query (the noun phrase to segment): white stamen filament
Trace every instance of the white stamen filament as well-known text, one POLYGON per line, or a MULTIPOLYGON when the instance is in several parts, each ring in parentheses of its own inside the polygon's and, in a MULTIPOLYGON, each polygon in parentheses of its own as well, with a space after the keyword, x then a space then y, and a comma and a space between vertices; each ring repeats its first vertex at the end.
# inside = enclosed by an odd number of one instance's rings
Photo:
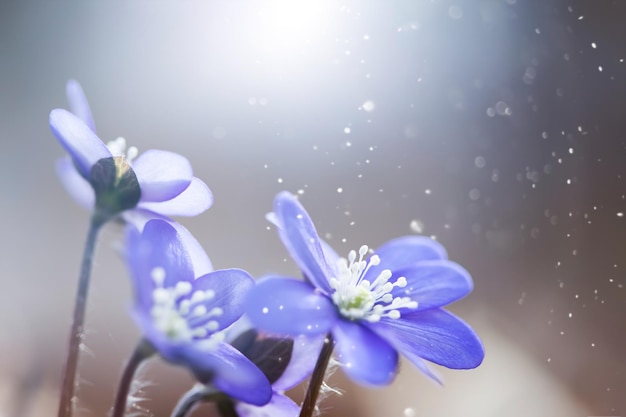
POLYGON ((153 290, 152 297, 153 304, 150 312, 154 325, 169 338, 176 341, 190 341, 194 339, 207 339, 206 346, 215 345, 224 338, 221 332, 215 333, 220 327, 220 323, 215 318, 224 315, 224 310, 219 307, 207 308, 206 302, 215 297, 215 291, 210 289, 206 290, 197 290, 192 292, 193 288, 191 282, 180 281, 173 287, 163 287, 167 272, 161 267, 156 267, 151 272, 151 277, 157 287, 153 290))
POLYGON ((347 318, 353 320, 363 319, 372 322, 377 322, 383 317, 396 319, 401 316, 400 309, 413 309, 417 308, 418 303, 409 297, 395 297, 390 293, 396 288, 404 288, 407 284, 406 277, 399 277, 393 282, 389 282, 393 273, 387 269, 380 272, 372 282, 364 279, 370 268, 381 264, 378 255, 373 255, 367 260, 363 259, 370 249, 364 245, 359 250, 359 259, 354 250, 350 251, 347 259, 341 258, 338 263, 338 276, 330 279, 330 287, 336 291, 332 295, 332 299, 342 315, 347 318))
POLYGON ((127 147, 126 139, 122 137, 119 137, 116 139, 108 142, 106 146, 109 150, 113 156, 123 156, 129 164, 138 156, 138 148, 134 146, 127 147))

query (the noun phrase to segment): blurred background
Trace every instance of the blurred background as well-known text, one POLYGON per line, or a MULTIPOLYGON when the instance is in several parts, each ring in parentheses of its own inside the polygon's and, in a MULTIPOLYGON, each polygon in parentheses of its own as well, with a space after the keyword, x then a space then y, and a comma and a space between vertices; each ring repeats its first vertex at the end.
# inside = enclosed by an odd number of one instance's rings
MULTIPOLYGON (((394 385, 377 390, 354 386, 338 370, 329 382, 345 394, 329 394, 322 404, 327 416, 626 416, 626 216, 626 117, 626 3, 613 1, 516 0, 298 1, 0 2, 0 167, 2 236, 0 252, 0 416, 54 416, 88 214, 75 205, 54 175, 54 161, 64 153, 47 126, 50 109, 66 106, 65 81, 79 79, 89 99, 100 138, 106 141, 122 136, 140 149, 165 149, 184 154, 215 194, 215 206, 197 218, 180 220, 199 238, 217 268, 239 266, 258 276, 269 272, 298 273, 264 218, 277 191, 298 193, 321 233, 341 254, 365 244, 374 247, 403 234, 426 234, 445 244, 451 257, 473 273, 475 292, 450 308, 473 326, 485 342, 486 356, 483 366, 470 372, 438 369, 446 383, 438 387, 405 362, 394 385)), ((78 416, 107 416, 122 366, 140 336, 128 314, 131 297, 129 279, 116 250, 121 241, 121 228, 112 224, 105 228, 97 250, 88 310, 86 347, 81 364, 78 416)), ((186 372, 154 360, 142 376, 141 415, 166 416, 192 382, 186 372)), ((215 415, 209 406, 194 415, 215 415)), ((305 388, 297 387, 292 396, 300 399, 305 388)))

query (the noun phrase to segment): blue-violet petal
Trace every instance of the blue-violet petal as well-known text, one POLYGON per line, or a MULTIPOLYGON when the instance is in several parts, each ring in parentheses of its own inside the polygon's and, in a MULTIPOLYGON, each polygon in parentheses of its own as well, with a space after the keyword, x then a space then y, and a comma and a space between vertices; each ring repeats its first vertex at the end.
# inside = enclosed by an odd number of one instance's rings
POLYGON ((300 407, 293 401, 284 395, 274 392, 271 401, 267 404, 260 407, 240 402, 235 405, 236 410, 239 417, 295 417, 299 415, 300 407))
POLYGON ((87 100, 81 85, 75 80, 69 80, 66 85, 66 94, 70 107, 70 111, 85 123, 94 133, 96 132, 94 120, 87 100))
POLYGON ((149 150, 144 152, 131 164, 141 188, 141 202, 158 202, 170 200, 183 192, 190 184, 193 177, 192 167, 188 160, 181 155, 172 152, 160 150, 149 150))
POLYGON ((73 199, 82 207, 90 210, 94 208, 95 202, 95 196, 94 189, 88 181, 80 175, 71 159, 68 157, 64 157, 57 160, 56 165, 56 172, 63 186, 73 199))
POLYGON ((482 361, 484 357, 484 349, 475 332, 462 320, 450 313, 442 309, 432 309, 405 314, 398 319, 383 318, 379 323, 371 323, 370 327, 380 335, 388 340, 402 354, 412 361, 416 357, 421 358, 452 369, 469 369, 477 367, 482 361))
POLYGON ((91 168, 96 162, 102 159, 111 157, 111 153, 106 146, 85 123, 76 116, 68 111, 63 109, 54 109, 50 114, 49 121, 51 129, 61 144, 71 157, 79 172, 83 178, 89 179, 91 168))
POLYGON ((388 241, 373 252, 380 257, 380 264, 376 266, 371 266, 368 275, 375 277, 379 275, 383 270, 388 269, 393 272, 398 269, 414 266, 421 261, 443 259, 447 259, 447 254, 444 247, 435 240, 422 236, 405 236, 388 241))
POLYGON ((339 320, 337 324, 333 329, 333 335, 336 341, 337 358, 344 371, 354 380, 365 384, 379 386, 391 383, 397 373, 398 355, 395 349, 386 341, 361 323, 344 320, 339 320))
POLYGON ((281 192, 276 197, 274 203, 275 218, 282 227, 278 227, 279 236, 290 254, 310 282, 319 289, 328 294, 332 292, 329 285, 329 279, 334 276, 334 269, 329 267, 325 259, 318 234, 309 215, 298 201, 295 196, 287 192, 281 192))
MULTIPOLYGON (((211 317, 211 320, 216 320, 219 324, 218 331, 229 326, 239 319, 243 313, 245 299, 248 293, 254 286, 254 280, 246 271, 239 269, 224 269, 209 273, 198 278, 192 283, 193 291, 200 290, 214 290, 215 296, 208 301, 206 306, 209 313, 212 309, 219 308, 222 312, 216 317, 211 317)), ((192 321, 194 326, 202 322, 202 318, 194 318, 192 321)))
MULTIPOLYGON (((208 371, 213 369, 214 375, 211 382, 215 386, 221 391, 231 397, 240 401, 259 406, 267 404, 270 400, 272 396, 272 391, 270 383, 262 372, 247 358, 233 347, 225 343, 221 343, 213 352, 208 353, 198 352, 198 356, 191 358, 193 367, 203 373, 201 366, 201 362, 210 362, 208 371), (204 360, 205 355, 211 357, 209 361, 204 360)), ((202 375, 197 375, 202 380, 202 375)))
POLYGON ((142 201, 138 204, 138 208, 155 212, 167 216, 195 216, 202 213, 212 206, 213 202, 213 196, 209 188, 203 181, 196 177, 193 177, 188 187, 183 191, 171 199, 164 201, 152 202, 142 201))
POLYGON ((336 308, 329 298, 317 293, 309 283, 290 278, 276 277, 269 277, 258 281, 256 286, 249 293, 246 304, 246 312, 254 325, 259 328, 273 333, 293 335, 314 335, 327 332, 338 319, 338 313, 336 308))
POLYGON ((395 287, 392 293, 395 297, 409 297, 413 300, 418 302, 418 310, 422 310, 444 306, 460 299, 472 292, 473 285, 472 280, 468 272, 458 264, 447 260, 420 261, 416 266, 398 270, 394 272, 394 276, 406 278, 408 284, 404 287, 395 287))

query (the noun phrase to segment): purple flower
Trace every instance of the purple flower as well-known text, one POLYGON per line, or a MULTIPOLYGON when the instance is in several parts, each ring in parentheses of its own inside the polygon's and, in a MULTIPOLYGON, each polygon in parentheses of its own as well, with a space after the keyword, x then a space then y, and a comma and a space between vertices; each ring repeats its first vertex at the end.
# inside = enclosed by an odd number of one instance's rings
POLYGON ((231 343, 262 370, 272 385, 272 397, 269 403, 263 406, 258 406, 240 401, 235 401, 234 406, 239 417, 262 417, 266 416, 279 417, 296 417, 300 411, 300 407, 283 393, 294 387, 311 374, 315 365, 315 359, 319 354, 325 337, 310 338, 303 336, 298 336, 293 339, 268 335, 253 329, 242 330, 237 331, 238 335, 231 343))
POLYGON ((95 133, 95 127, 89 106, 82 89, 76 81, 70 80, 67 85, 67 94, 72 112, 61 109, 54 109, 50 114, 50 126, 53 132, 70 157, 61 159, 57 164, 57 171, 65 188, 80 205, 89 209, 96 208, 110 215, 133 209, 150 217, 153 213, 165 216, 192 216, 202 213, 210 207, 213 201, 212 194, 204 182, 193 176, 192 167, 187 159, 175 153, 159 150, 149 150, 138 156, 137 148, 131 147, 127 148, 125 140, 121 137, 105 145, 95 133))
POLYGON ((224 341, 224 330, 241 316, 246 293, 254 286, 254 280, 248 273, 239 269, 218 270, 199 276, 195 276, 193 259, 187 248, 198 243, 180 235, 172 225, 160 219, 147 221, 142 233, 132 225, 128 225, 126 258, 132 277, 135 293, 133 316, 145 337, 164 359, 172 363, 187 366, 201 383, 213 385, 231 397, 256 405, 266 404, 272 396, 271 386, 263 372, 241 353, 224 341))
POLYGON ((424 237, 408 236, 389 241, 369 256, 368 246, 362 246, 358 252, 352 251, 347 259, 342 259, 326 244, 320 240, 310 217, 294 196, 283 191, 275 198, 274 211, 269 217, 277 226, 280 237, 290 254, 304 274, 305 281, 284 277, 272 277, 258 283, 248 296, 246 311, 255 326, 271 332, 295 335, 318 335, 330 332, 335 340, 338 359, 347 374, 356 381, 373 385, 383 385, 391 382, 397 371, 399 352, 430 377, 438 379, 425 364, 424 359, 452 369, 467 369, 476 367, 482 362, 484 351, 480 340, 468 325, 441 307, 462 298, 472 290, 472 281, 468 272, 459 265, 448 260, 445 249, 435 241, 424 237))

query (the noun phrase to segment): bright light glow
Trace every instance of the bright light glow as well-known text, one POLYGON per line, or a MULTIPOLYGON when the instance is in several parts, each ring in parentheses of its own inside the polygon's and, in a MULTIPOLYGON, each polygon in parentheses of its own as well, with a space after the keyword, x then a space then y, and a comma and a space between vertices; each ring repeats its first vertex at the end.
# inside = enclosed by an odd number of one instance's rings
POLYGON ((271 56, 281 55, 288 52, 293 52, 305 45, 313 43, 319 36, 325 33, 337 8, 327 1, 301 1, 276 0, 263 3, 263 7, 258 9, 257 14, 258 19, 254 42, 259 51, 271 56))
POLYGON ((263 33, 259 33, 263 40, 274 45, 274 46, 291 44, 297 41, 310 41, 311 37, 324 31, 325 23, 328 21, 330 8, 328 3, 321 1, 298 2, 287 0, 276 0, 265 5, 267 6, 259 11, 259 17, 263 25, 263 33))

